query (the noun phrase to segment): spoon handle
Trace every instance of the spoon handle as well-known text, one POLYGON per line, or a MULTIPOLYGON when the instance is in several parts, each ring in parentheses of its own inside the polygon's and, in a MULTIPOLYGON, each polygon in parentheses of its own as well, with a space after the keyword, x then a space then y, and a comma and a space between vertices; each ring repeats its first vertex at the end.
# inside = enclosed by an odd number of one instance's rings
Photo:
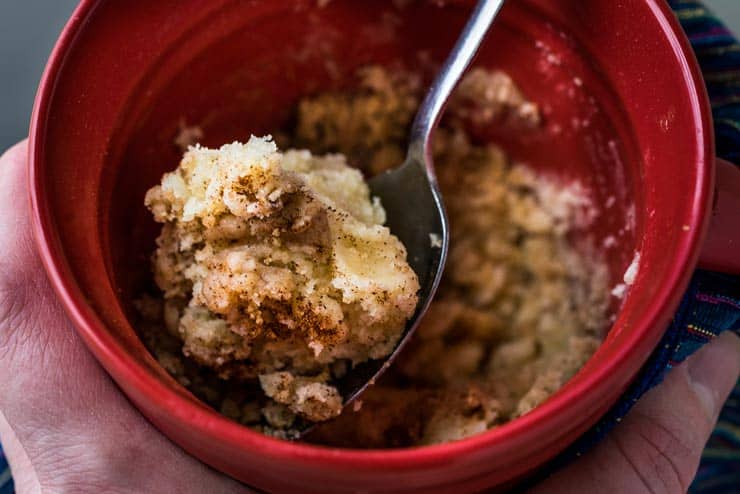
POLYGON ((408 157, 407 161, 414 161, 418 163, 426 163, 427 173, 434 183, 435 175, 431 159, 426 159, 429 148, 430 135, 436 125, 452 91, 475 55, 490 26, 503 4, 505 0, 480 0, 471 15, 460 36, 438 75, 428 91, 412 125, 409 143, 408 157))

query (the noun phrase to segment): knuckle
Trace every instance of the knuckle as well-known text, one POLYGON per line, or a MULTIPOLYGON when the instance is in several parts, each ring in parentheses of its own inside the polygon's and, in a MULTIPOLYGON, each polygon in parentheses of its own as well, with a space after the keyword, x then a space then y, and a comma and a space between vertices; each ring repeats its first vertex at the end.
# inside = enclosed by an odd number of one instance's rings
POLYGON ((24 330, 25 322, 22 317, 26 303, 25 299, 24 288, 21 284, 15 283, 4 276, 0 276, 0 361, 5 362, 11 358, 16 348, 23 343, 27 336, 27 332, 24 330))
POLYGON ((25 157, 27 150, 28 145, 28 141, 24 139, 24 140, 12 146, 3 152, 0 153, 0 161, 14 160, 15 161, 23 161, 25 157))
POLYGON ((155 478, 150 475, 152 460, 144 447, 131 440, 122 440, 114 435, 110 437, 80 437, 76 443, 70 443, 67 437, 57 437, 53 440, 58 444, 51 448, 46 448, 39 454, 43 457, 37 459, 38 463, 43 463, 45 470, 41 475, 41 482, 46 490, 58 492, 103 492, 115 494, 126 492, 159 492, 151 485, 155 478))
POLYGON ((635 443, 640 447, 626 448, 620 444, 619 450, 628 460, 635 473, 649 492, 671 493, 686 492, 694 475, 698 457, 693 448, 689 446, 681 431, 672 430, 660 421, 646 415, 637 412, 642 420, 630 427, 630 433, 634 435, 635 443))
POLYGON ((39 472, 39 480, 43 490, 51 492, 115 492, 110 489, 110 484, 106 480, 99 469, 95 468, 95 463, 88 458, 90 444, 82 442, 77 445, 58 447, 49 447, 42 450, 35 459, 36 463, 43 466, 43 470, 39 472))

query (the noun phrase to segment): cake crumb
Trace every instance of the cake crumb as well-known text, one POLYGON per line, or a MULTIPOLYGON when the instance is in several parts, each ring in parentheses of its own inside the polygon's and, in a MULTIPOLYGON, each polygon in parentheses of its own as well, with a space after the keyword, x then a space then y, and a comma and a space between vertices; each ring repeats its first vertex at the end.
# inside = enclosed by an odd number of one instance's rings
POLYGON ((624 274, 623 280, 626 285, 633 285, 639 270, 640 258, 640 252, 635 252, 633 259, 624 274))
POLYGON ((203 139, 204 135, 202 128, 196 125, 187 125, 184 120, 181 120, 179 124, 179 130, 173 142, 179 148, 181 152, 185 152, 188 148, 197 144, 203 139))
POLYGON ((640 257, 640 253, 635 252, 633 259, 623 275, 623 283, 620 283, 613 287, 611 294, 615 297, 620 298, 624 298, 629 288, 634 282, 639 271, 640 257))
POLYGON ((614 297, 621 298, 619 299, 624 298, 625 295, 628 288, 626 284, 621 283, 614 286, 614 287, 611 292, 611 293, 614 297))

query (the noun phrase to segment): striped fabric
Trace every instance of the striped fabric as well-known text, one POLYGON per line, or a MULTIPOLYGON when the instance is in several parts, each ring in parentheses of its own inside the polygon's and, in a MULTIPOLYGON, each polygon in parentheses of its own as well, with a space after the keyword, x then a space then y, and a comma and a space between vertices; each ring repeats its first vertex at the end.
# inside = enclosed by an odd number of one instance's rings
MULTIPOLYGON (((673 321, 657 349, 641 372, 640 376, 618 404, 596 426, 546 469, 550 471, 578 457, 595 444, 624 417, 641 395, 661 381, 665 373, 724 330, 740 331, 740 278, 703 271, 697 271, 673 321)), ((740 163, 740 46, 728 30, 699 2, 691 0, 668 0, 690 39, 703 70, 713 108, 718 155, 731 162, 740 163)), ((724 494, 740 492, 740 382, 723 410, 719 423, 705 451, 699 472, 690 490, 692 494, 724 494)), ((14 490, 10 472, 0 447, 0 494, 12 494, 14 490)))
POLYGON ((0 446, 0 494, 12 494, 14 490, 11 473, 4 454, 0 446))
MULTIPOLYGON (((684 0, 671 0, 671 5, 688 35, 703 71, 712 105, 718 156, 740 165, 740 43, 700 2, 684 0)), ((684 334, 668 366, 679 362, 709 339, 722 330, 740 331, 740 278, 698 271, 683 306, 683 319, 677 317, 678 324, 684 327, 684 334)), ((718 425, 704 452, 700 468, 690 490, 691 494, 717 494, 740 493, 740 381, 723 409, 718 425)))

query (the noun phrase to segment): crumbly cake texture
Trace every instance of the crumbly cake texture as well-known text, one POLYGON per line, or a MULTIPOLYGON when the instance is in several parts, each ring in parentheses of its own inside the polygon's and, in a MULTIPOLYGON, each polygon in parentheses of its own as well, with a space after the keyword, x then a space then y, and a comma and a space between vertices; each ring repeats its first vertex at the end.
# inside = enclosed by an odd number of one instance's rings
MULTIPOLYGON (((431 307, 414 336, 387 374, 362 396, 362 406, 318 427, 309 440, 334 446, 369 448, 399 447, 446 442, 473 435, 523 415, 547 399, 573 376, 596 350, 606 325, 609 299, 607 267, 587 245, 573 246, 568 233, 593 221, 594 212, 587 195, 578 184, 559 184, 510 161, 498 146, 473 145, 465 129, 479 125, 510 125, 524 132, 541 125, 541 114, 505 73, 475 69, 464 78, 435 137, 434 161, 451 224, 450 251, 443 280, 431 307)), ((405 141, 388 122, 410 122, 420 94, 417 80, 373 68, 364 71, 364 84, 355 95, 326 95, 302 102, 299 108, 297 141, 327 151, 340 151, 352 160, 357 147, 375 142, 384 144, 363 149, 365 162, 373 174, 398 164, 400 160, 386 161, 379 156, 402 156, 405 141), (322 131, 335 125, 334 113, 347 120, 354 116, 354 127, 365 128, 372 138, 358 142, 351 136, 339 132, 324 140, 322 131), (387 117, 381 107, 365 118, 365 113, 352 110, 355 106, 376 108, 375 101, 396 101, 387 117), (341 108, 328 113, 315 107, 330 100, 341 108)))
POLYGON ((452 236, 447 267, 435 301, 412 339, 388 374, 362 396, 363 406, 358 412, 348 411, 334 421, 319 427, 311 440, 333 446, 379 448, 441 443, 471 436, 521 416, 547 399, 580 369, 599 346, 607 309, 607 270, 602 263, 575 250, 567 240, 568 231, 587 205, 578 189, 555 187, 523 167, 511 164, 499 149, 471 147, 464 137, 452 135, 456 144, 442 144, 437 163, 456 163, 457 169, 438 164, 439 178, 450 218, 452 236))
MULTIPOLYGON (((333 446, 357 448, 388 448, 445 442, 473 435, 514 419, 542 403, 572 377, 596 350, 607 323, 609 292, 606 265, 585 242, 575 246, 568 236, 595 218, 586 193, 577 184, 561 185, 512 162, 497 146, 472 144, 466 130, 470 125, 509 124, 525 132, 540 125, 540 113, 505 73, 475 69, 462 81, 435 136, 434 160, 451 223, 451 242, 448 262, 438 294, 414 337, 387 373, 341 416, 318 426, 307 440, 333 446)), ((340 153, 371 175, 402 163, 407 131, 423 91, 418 79, 402 71, 368 67, 360 71, 356 90, 321 94, 303 100, 298 104, 295 127, 278 140, 283 147, 309 148, 315 153, 340 153)), ((182 355, 178 338, 160 329, 162 324, 144 323, 143 338, 165 368, 190 390, 229 417, 258 430, 286 438, 294 413, 275 400, 265 401, 262 391, 232 377, 226 381, 182 355)), ((290 396, 297 384, 289 377, 278 374, 268 378, 273 396, 290 396)), ((162 301, 147 298, 139 305, 149 321, 157 321, 162 301)))
POLYGON ((547 399, 572 377, 597 349, 606 320, 608 297, 608 273, 603 263, 573 247, 566 236, 578 221, 588 221, 589 203, 577 186, 558 186, 509 161, 498 147, 474 147, 460 131, 439 134, 435 162, 451 225, 450 251, 443 281, 431 307, 411 341, 384 378, 364 394, 362 407, 318 428, 310 440, 334 446, 380 448, 441 443, 474 435, 523 415, 547 399))
POLYGON ((252 137, 246 144, 232 143, 217 149, 190 147, 176 170, 163 176, 162 183, 148 191, 145 202, 157 222, 164 223, 153 258, 154 279, 164 295, 164 314, 168 330, 182 339, 184 355, 201 365, 212 368, 221 378, 258 379, 265 395, 309 421, 322 421, 339 414, 343 402, 336 388, 327 383, 332 379, 331 365, 344 360, 352 365, 390 354, 417 304, 418 280, 406 261, 405 247, 383 225, 386 215, 379 201, 371 199, 368 187, 359 170, 349 167, 342 155, 313 156, 307 151, 279 152, 272 139, 252 137))

